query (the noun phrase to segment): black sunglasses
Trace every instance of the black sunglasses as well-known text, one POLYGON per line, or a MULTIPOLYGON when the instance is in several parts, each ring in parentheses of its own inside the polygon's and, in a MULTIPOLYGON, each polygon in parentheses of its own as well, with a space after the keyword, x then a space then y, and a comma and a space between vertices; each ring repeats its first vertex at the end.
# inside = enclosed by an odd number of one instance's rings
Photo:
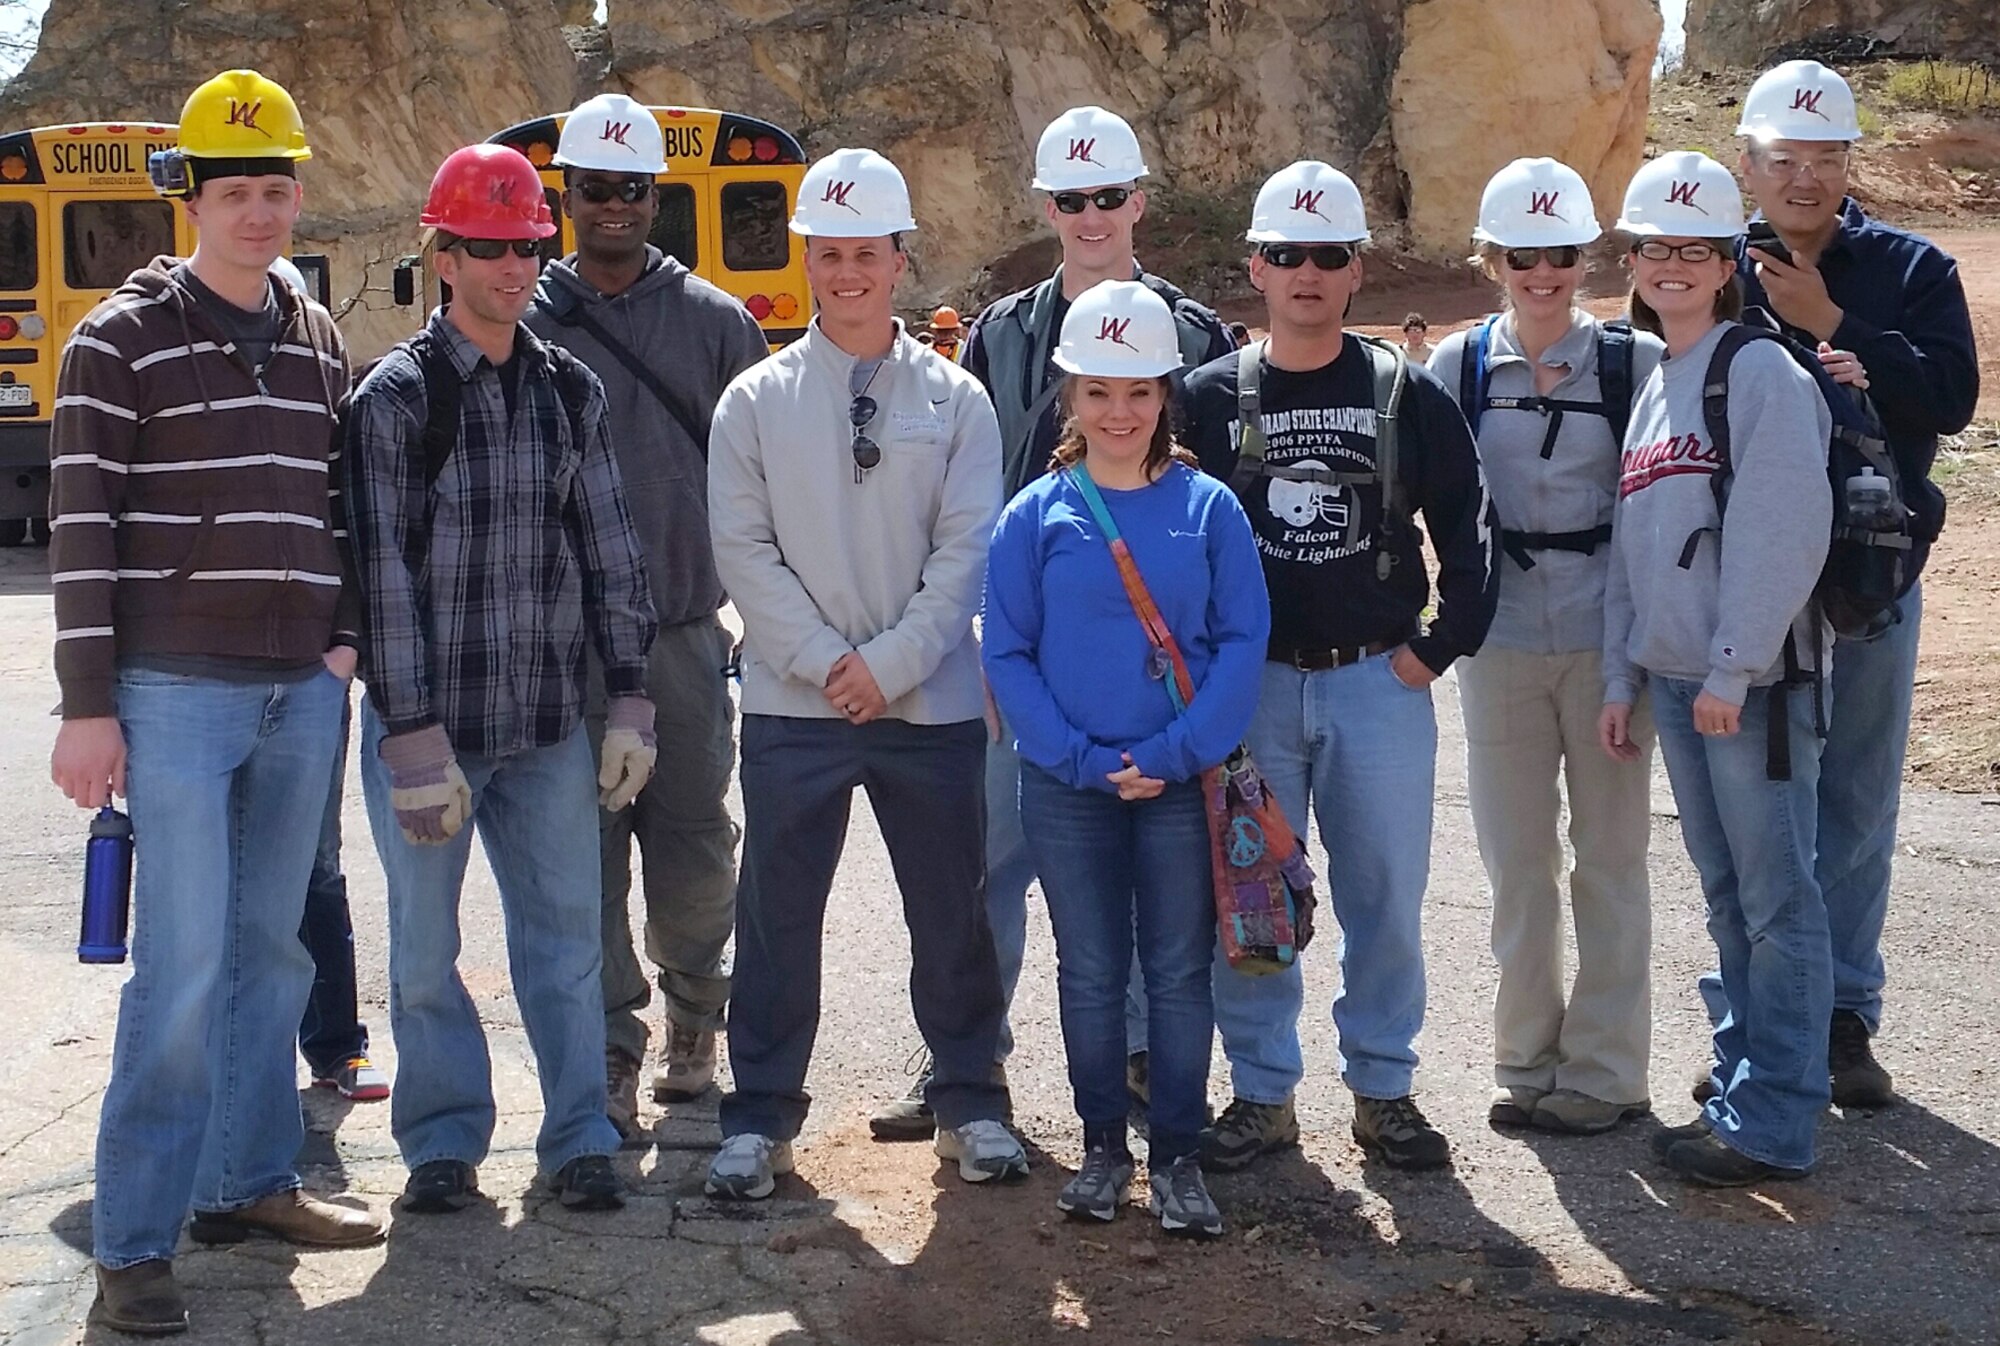
POLYGON ((850 406, 850 421, 854 431, 851 447, 851 451, 855 466, 855 481, 860 484, 864 472, 877 466, 881 459, 881 447, 863 432, 878 413, 878 403, 869 396, 862 394, 855 397, 850 406))
POLYGON ((512 240, 459 238, 450 247, 461 250, 470 257, 487 261, 500 259, 510 250, 517 256, 523 258, 538 257, 542 246, 539 240, 525 239, 512 240))
POLYGON ((1709 261, 1721 255, 1721 250, 1715 245, 1705 242, 1693 242, 1676 246, 1657 240, 1648 240, 1634 245, 1631 251, 1651 261, 1662 262, 1677 257, 1689 263, 1700 263, 1709 261))
POLYGON ((1059 212, 1073 215, 1082 213, 1087 204, 1094 204, 1102 211, 1111 211, 1121 208, 1130 198, 1135 190, 1119 187, 1106 187, 1093 192, 1069 191, 1052 193, 1052 198, 1059 212))
POLYGON ((635 204, 653 192, 655 185, 650 179, 627 178, 615 181, 599 179, 584 179, 575 183, 572 189, 579 193, 586 201, 595 204, 605 204, 615 198, 628 205, 635 204))
POLYGON ((1581 258, 1581 248, 1574 244, 1554 247, 1524 248, 1510 248, 1505 250, 1504 259, 1509 270, 1520 272, 1532 271, 1543 259, 1556 269, 1568 269, 1577 265, 1581 258))
POLYGON ((1309 259, 1320 271, 1337 271, 1347 268, 1356 253, 1351 246, 1343 244, 1323 244, 1309 245, 1278 243, 1268 243, 1260 246, 1259 253, 1268 264, 1283 269, 1298 269, 1309 259))

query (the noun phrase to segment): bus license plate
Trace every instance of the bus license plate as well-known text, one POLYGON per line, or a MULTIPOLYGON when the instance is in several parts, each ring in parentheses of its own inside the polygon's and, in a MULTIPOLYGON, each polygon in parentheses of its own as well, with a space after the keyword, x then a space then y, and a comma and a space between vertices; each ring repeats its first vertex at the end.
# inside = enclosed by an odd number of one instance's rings
POLYGON ((32 405, 34 398, 31 386, 20 384, 0 384, 0 407, 22 407, 32 405))

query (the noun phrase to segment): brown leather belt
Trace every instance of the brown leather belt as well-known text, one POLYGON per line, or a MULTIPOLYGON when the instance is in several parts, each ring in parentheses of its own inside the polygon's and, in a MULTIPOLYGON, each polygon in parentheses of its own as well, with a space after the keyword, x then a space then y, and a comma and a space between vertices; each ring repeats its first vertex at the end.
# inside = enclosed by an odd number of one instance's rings
POLYGON ((1308 649, 1281 646, 1274 644, 1267 646, 1267 660, 1288 665, 1301 671, 1317 671, 1348 666, 1393 649, 1404 642, 1398 640, 1372 642, 1363 646, 1322 649, 1308 649))

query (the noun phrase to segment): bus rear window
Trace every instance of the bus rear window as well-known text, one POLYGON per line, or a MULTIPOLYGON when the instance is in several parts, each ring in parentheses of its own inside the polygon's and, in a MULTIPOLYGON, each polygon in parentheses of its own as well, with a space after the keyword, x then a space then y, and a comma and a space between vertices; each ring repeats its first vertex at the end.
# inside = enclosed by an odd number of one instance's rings
POLYGON ((71 201, 63 209, 64 267, 66 285, 75 290, 106 290, 115 288, 157 256, 174 253, 174 220, 172 203, 162 200, 141 200, 71 201))
POLYGON ((723 264, 728 270, 740 272, 780 270, 790 265, 791 239, 787 226, 787 199, 785 185, 774 182, 725 184, 720 195, 723 264))
POLYGON ((698 264, 697 202, 694 189, 688 184, 663 183, 659 187, 656 219, 648 240, 663 253, 676 259, 692 271, 698 264))
POLYGON ((32 289, 38 281, 38 252, 35 207, 27 202, 0 202, 0 290, 14 291, 32 289))

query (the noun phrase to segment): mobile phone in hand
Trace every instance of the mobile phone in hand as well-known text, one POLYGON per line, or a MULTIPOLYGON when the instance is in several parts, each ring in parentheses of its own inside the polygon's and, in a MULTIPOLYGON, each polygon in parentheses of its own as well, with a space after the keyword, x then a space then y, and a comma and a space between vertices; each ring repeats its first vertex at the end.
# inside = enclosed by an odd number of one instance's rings
POLYGON ((1766 219, 1751 222, 1747 231, 1747 246, 1758 250, 1788 265, 1795 264, 1788 249, 1779 238, 1773 226, 1766 219))

